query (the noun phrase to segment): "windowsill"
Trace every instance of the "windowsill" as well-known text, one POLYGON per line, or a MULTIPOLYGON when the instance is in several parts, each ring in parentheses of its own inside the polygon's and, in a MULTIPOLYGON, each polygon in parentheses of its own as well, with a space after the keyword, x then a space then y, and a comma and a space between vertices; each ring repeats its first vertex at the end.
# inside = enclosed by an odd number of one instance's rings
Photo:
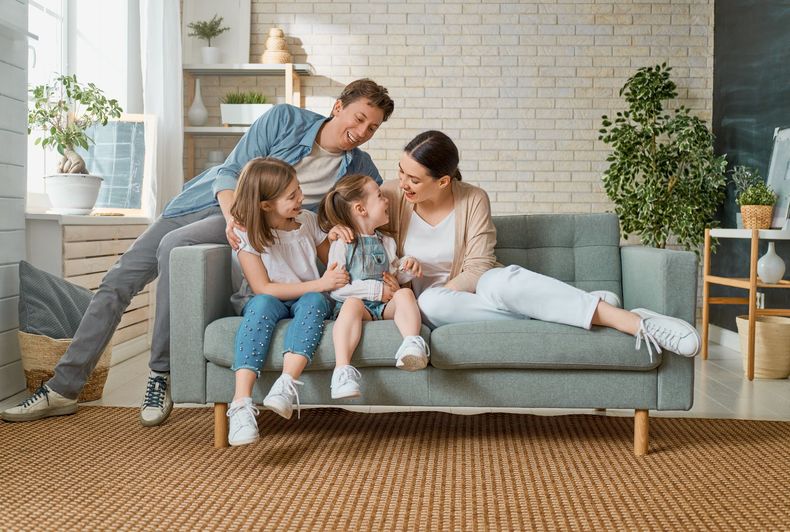
POLYGON ((43 211, 32 211, 24 213, 26 220, 50 220, 57 221, 59 225, 116 225, 127 224, 131 225, 140 224, 151 224, 152 220, 148 216, 130 214, 126 214, 119 216, 93 215, 71 215, 51 213, 43 211))

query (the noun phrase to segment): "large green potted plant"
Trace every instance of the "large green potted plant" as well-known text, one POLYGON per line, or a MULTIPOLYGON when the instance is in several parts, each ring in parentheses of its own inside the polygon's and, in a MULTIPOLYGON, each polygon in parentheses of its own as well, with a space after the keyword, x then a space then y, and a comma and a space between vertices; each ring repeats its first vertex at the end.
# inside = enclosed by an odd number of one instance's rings
POLYGON ((599 139, 614 149, 607 159, 610 164, 603 176, 604 190, 614 203, 624 237, 632 233, 640 235, 643 244, 663 248, 672 237, 681 245, 696 252, 704 239, 704 228, 716 226, 715 214, 724 197, 726 184, 725 173, 726 161, 724 156, 715 156, 713 149, 713 136, 704 121, 693 115, 683 106, 671 113, 664 110, 663 103, 677 97, 676 84, 670 80, 670 68, 665 64, 641 68, 626 81, 619 94, 626 99, 629 109, 617 113, 613 120, 603 115, 599 139))
POLYGON ((79 84, 75 75, 58 75, 50 82, 30 89, 31 105, 28 115, 28 132, 39 131, 44 134, 35 139, 35 144, 47 149, 55 149, 62 155, 57 168, 58 173, 44 178, 47 192, 54 211, 65 214, 85 214, 90 212, 96 200, 102 179, 87 173, 85 162, 80 154, 76 152, 77 146, 87 150, 92 140, 85 131, 94 124, 106 125, 109 119, 120 117, 122 110, 116 100, 107 98, 94 83, 79 84))
POLYGON ((740 207, 744 227, 748 229, 766 229, 770 228, 774 206, 778 196, 762 179, 756 169, 741 165, 733 167, 732 179, 736 189, 736 202, 740 207))
POLYGON ((231 29, 228 27, 222 27, 223 17, 219 17, 215 14, 210 20, 190 22, 187 26, 191 31, 187 35, 207 41, 207 46, 201 47, 201 56, 204 64, 216 64, 221 62, 221 50, 217 47, 213 47, 211 41, 223 33, 231 29))

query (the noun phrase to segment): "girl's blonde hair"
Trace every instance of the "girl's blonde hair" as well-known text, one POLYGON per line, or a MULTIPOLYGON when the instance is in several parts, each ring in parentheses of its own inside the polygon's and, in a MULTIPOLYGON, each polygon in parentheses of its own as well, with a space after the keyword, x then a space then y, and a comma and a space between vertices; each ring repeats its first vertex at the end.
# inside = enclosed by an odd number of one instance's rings
POLYGON ((351 174, 343 177, 335 183, 321 201, 318 208, 318 217, 319 225, 323 231, 327 233, 336 225, 344 225, 353 229, 357 233, 361 232, 354 222, 352 211, 352 203, 364 201, 365 195, 364 186, 373 178, 362 174, 351 174))
POLYGON ((230 210, 232 216, 238 223, 246 228, 250 244, 257 252, 263 252, 264 248, 272 245, 275 241, 275 234, 273 230, 268 224, 261 207, 261 201, 273 201, 283 194, 287 188, 296 177, 296 172, 291 165, 275 158, 265 157, 250 160, 241 171, 233 203, 230 210))

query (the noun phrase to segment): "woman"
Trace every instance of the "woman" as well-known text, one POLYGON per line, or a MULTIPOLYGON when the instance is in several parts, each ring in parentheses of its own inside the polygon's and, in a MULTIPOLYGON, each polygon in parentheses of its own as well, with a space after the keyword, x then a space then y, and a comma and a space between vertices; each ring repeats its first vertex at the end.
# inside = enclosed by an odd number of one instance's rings
POLYGON ((622 310, 616 295, 609 292, 588 293, 560 281, 514 265, 505 267, 497 264, 494 252, 496 233, 491 216, 488 195, 481 188, 462 182, 457 148, 448 136, 438 131, 427 131, 414 138, 405 148, 399 164, 399 180, 386 182, 381 188, 390 201, 391 225, 398 234, 398 256, 412 256, 421 263, 423 276, 411 282, 425 321, 432 327, 458 322, 530 318, 576 326, 588 329, 593 325, 610 327, 635 336, 638 348, 644 338, 652 357, 651 342, 658 352, 664 348, 690 358, 699 352, 700 340, 695 328, 682 320, 658 314, 645 309, 622 310))

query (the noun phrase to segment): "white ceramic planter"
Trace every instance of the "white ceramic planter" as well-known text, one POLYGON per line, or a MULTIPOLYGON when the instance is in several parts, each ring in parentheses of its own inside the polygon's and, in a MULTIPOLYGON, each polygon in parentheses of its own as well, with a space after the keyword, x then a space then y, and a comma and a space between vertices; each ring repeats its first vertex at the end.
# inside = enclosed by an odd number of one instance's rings
POLYGON ((250 125, 258 118, 274 106, 272 104, 221 104, 221 121, 223 125, 241 125, 245 126, 250 125))
POLYGON ((221 52, 220 48, 216 47, 201 47, 201 54, 202 60, 204 64, 217 64, 221 63, 221 52))
POLYGON ((97 176, 85 174, 56 174, 44 177, 46 191, 52 207, 49 212, 60 214, 90 214, 96 201, 103 179, 97 176))

